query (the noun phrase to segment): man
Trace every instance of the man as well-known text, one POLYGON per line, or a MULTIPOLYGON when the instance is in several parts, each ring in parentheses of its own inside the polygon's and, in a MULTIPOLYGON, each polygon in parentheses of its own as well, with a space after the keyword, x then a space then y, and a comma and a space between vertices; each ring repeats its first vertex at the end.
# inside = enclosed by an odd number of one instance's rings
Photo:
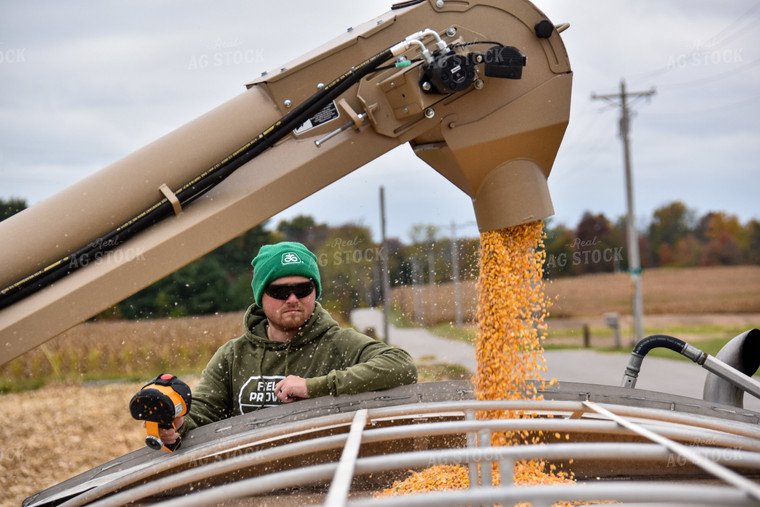
MULTIPOLYGON (((404 350, 387 345, 351 329, 342 329, 316 301, 322 290, 316 256, 300 243, 285 242, 262 247, 252 263, 254 269, 252 284, 255 303, 248 308, 244 318, 244 334, 220 347, 208 363, 194 392, 190 411, 187 416, 174 419, 181 435, 198 426, 263 408, 308 398, 381 390, 416 382, 417 372, 411 356, 404 350)), ((159 430, 163 443, 174 443, 179 432, 173 430, 159 430)))

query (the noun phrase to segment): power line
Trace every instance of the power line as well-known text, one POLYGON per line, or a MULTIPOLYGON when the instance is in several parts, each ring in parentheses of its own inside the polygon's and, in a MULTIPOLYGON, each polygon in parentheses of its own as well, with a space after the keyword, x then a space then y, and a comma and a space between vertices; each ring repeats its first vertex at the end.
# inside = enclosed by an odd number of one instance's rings
MULTIPOLYGON (((684 59, 689 59, 698 54, 704 51, 706 47, 718 47, 738 34, 742 32, 746 28, 741 24, 748 20, 750 21, 750 26, 757 26, 757 23, 751 20, 751 16, 760 6, 760 2, 757 2, 741 15, 736 18, 716 34, 706 39, 704 43, 697 45, 690 51, 683 55, 684 59)), ((651 79, 681 68, 678 65, 668 65, 627 77, 631 80, 651 79)))
POLYGON ((635 102, 644 98, 649 98, 656 93, 654 88, 644 92, 628 92, 625 85, 625 81, 621 79, 620 93, 603 95, 592 94, 592 99, 603 100, 613 103, 620 107, 621 115, 619 124, 620 128, 620 134, 623 144, 627 210, 626 222, 627 228, 627 239, 629 254, 629 272, 634 282, 633 311, 635 335, 635 344, 643 340, 643 298, 641 284, 641 268, 638 239, 638 234, 636 229, 635 220, 629 136, 630 126, 630 114, 629 107, 635 102), (634 100, 629 104, 629 98, 634 100))
POLYGON ((684 111, 665 111, 652 113, 652 116, 661 117, 677 118, 688 115, 703 115, 713 113, 725 113, 737 108, 744 107, 760 99, 760 95, 755 95, 728 103, 718 104, 712 107, 700 109, 696 109, 684 111))
POLYGON ((730 39, 745 29, 745 27, 740 24, 747 20, 752 12, 760 8, 760 1, 751 7, 743 14, 736 19, 708 41, 714 41, 714 45, 717 46, 730 39))
POLYGON ((678 83, 672 83, 665 85, 668 89, 673 88, 685 88, 695 86, 699 86, 712 83, 729 77, 733 77, 740 73, 744 72, 760 64, 760 59, 756 59, 742 65, 737 68, 732 70, 698 79, 678 83))

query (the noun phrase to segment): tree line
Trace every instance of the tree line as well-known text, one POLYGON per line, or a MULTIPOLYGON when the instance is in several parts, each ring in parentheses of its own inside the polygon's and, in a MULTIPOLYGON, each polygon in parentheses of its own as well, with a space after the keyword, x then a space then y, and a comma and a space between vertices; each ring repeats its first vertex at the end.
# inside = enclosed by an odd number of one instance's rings
MULTIPOLYGON (((445 239, 424 244, 404 245, 398 239, 389 240, 385 246, 374 242, 369 228, 361 225, 345 224, 337 227, 319 223, 309 216, 298 216, 289 220, 283 220, 273 227, 265 222, 118 304, 114 311, 118 317, 135 318, 179 316, 243 310, 253 302, 251 285, 252 269, 250 262, 262 245, 284 241, 297 241, 304 244, 316 255, 323 281, 321 303, 333 311, 347 316, 352 308, 382 304, 381 273, 382 259, 388 259, 391 286, 409 285, 415 283, 444 283, 452 279, 451 242, 445 239), (423 254, 425 263, 424 269, 420 267, 423 254)), ((476 277, 478 242, 477 238, 459 241, 460 277, 471 278, 476 277)))
MULTIPOLYGON (((753 219, 744 224, 734 215, 723 212, 709 212, 701 216, 680 201, 676 201, 655 210, 648 225, 639 231, 639 245, 642 268, 667 267, 690 267, 726 265, 760 264, 760 221, 753 219)), ((612 222, 605 215, 586 212, 573 230, 562 225, 552 227, 551 220, 547 223, 545 244, 547 255, 544 271, 548 277, 571 276, 592 273, 627 270, 626 226, 624 216, 612 222)))
MULTIPOLYGON (((300 241, 317 255, 323 280, 322 303, 332 311, 347 314, 352 308, 382 304, 381 276, 382 260, 387 259, 391 287, 419 284, 442 284, 455 280, 475 280, 478 274, 479 238, 458 238, 454 241, 435 226, 418 224, 409 231, 410 240, 407 244, 394 237, 384 245, 375 242, 368 227, 352 223, 336 226, 319 223, 311 216, 298 216, 275 224, 265 222, 128 298, 101 315, 132 319, 181 316, 242 310, 252 303, 250 262, 262 245, 283 241, 300 241)), ((754 219, 743 225, 735 216, 722 212, 711 212, 699 217, 682 202, 677 201, 656 210, 647 228, 638 231, 642 268, 753 264, 760 264, 760 222, 754 219)), ((628 268, 624 218, 610 221, 604 214, 586 212, 574 229, 550 220, 545 221, 545 274, 548 278, 604 272, 624 271, 628 268)), ((0 200, 0 220, 26 208, 25 201, 18 199, 0 200)))

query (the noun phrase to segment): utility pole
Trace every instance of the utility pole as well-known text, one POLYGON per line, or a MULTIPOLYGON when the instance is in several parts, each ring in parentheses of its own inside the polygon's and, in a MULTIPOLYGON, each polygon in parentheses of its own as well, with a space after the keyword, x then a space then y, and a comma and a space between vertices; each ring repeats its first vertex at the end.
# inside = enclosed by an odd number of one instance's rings
POLYGON ((381 226, 381 239, 382 243, 381 252, 381 259, 382 265, 381 269, 382 287, 383 311, 383 336, 385 343, 390 343, 389 334, 389 322, 391 299, 388 258, 389 254, 389 249, 386 236, 386 217, 385 206, 384 187, 380 186, 380 204, 381 226))
POLYGON ((634 343, 637 343, 643 339, 643 297, 641 283, 641 268, 638 237, 635 220, 632 175, 629 134, 630 124, 629 98, 637 99, 651 97, 655 92, 654 88, 645 92, 626 92, 625 80, 621 80, 619 94, 600 95, 592 94, 592 99, 602 99, 619 106, 621 110, 620 125, 620 135, 623 143, 627 209, 626 223, 627 227, 627 239, 629 255, 629 272, 634 283, 634 292, 632 304, 632 309, 634 320, 634 343))

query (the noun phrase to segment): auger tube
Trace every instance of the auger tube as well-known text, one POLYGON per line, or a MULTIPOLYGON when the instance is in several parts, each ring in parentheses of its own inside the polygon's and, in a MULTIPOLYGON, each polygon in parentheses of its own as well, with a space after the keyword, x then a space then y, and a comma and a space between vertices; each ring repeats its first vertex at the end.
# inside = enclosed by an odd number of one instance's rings
MULTIPOLYGON (((381 64, 404 50, 409 45, 402 42, 351 68, 273 124, 254 137, 251 141, 192 179, 173 192, 180 206, 186 206, 222 181, 236 170, 282 139, 354 84, 381 64)), ((71 254, 7 287, 0 289, 0 310, 67 276, 94 261, 107 252, 116 248, 138 233, 171 215, 174 208, 168 197, 164 198, 118 227, 95 239, 71 254)))
POLYGON ((0 365, 7 362, 146 287, 400 145, 409 143, 418 156, 471 197, 480 230, 503 228, 541 219, 554 214, 546 183, 569 120, 572 72, 562 38, 544 14, 527 0, 474 0, 464 3, 429 0, 399 3, 381 16, 352 28, 324 45, 247 83, 245 92, 143 148, 0 223, 0 243, 14 247, 0 250, 0 289, 37 282, 28 278, 36 273, 73 272, 0 308, 0 365), (295 112, 336 76, 358 75, 360 63, 389 50, 393 59, 331 93, 327 103, 303 129, 295 112), (272 137, 254 147, 255 157, 242 156, 209 179, 209 185, 195 180, 272 128, 285 135, 272 137), (520 58, 504 63, 504 68, 486 70, 487 47, 469 45, 493 40, 500 47, 511 46, 520 58), (164 217, 126 239, 115 232, 158 204, 164 217), (468 82, 453 88, 438 85, 458 67, 438 64, 452 58, 467 67, 468 82), (80 257, 72 255, 94 241, 98 248, 80 257))

